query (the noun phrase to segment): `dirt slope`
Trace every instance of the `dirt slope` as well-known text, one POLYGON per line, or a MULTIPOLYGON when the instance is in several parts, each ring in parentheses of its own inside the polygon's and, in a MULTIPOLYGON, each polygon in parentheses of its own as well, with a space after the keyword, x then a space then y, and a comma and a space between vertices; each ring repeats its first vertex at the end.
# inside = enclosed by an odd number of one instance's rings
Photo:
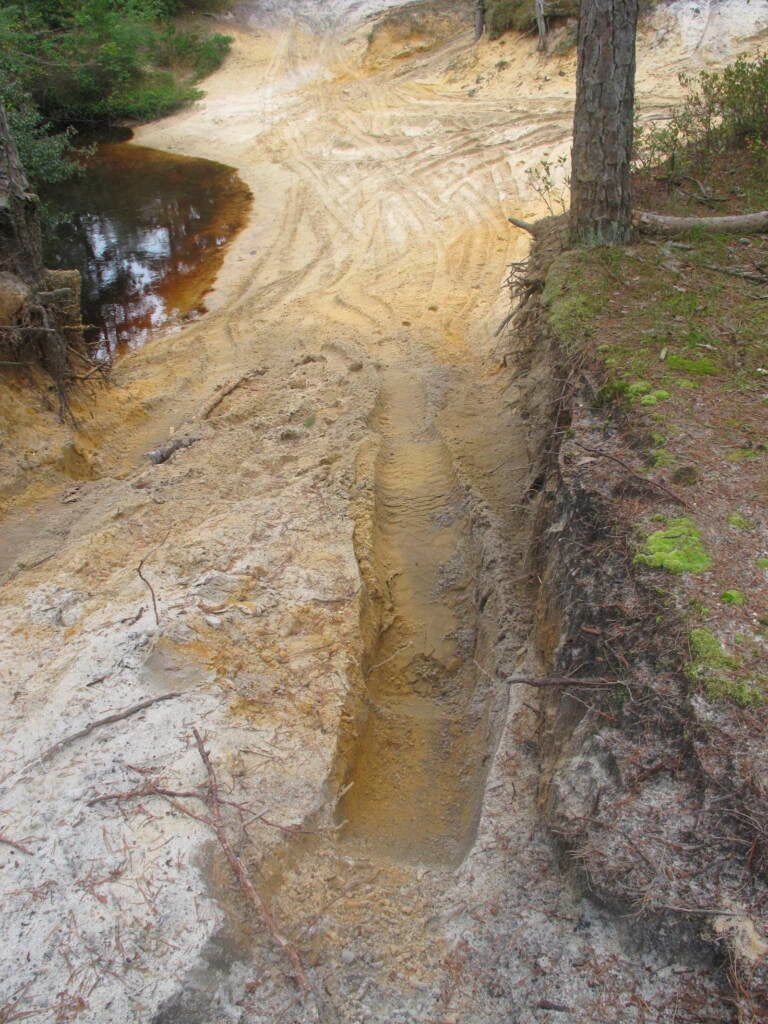
MULTIPOLYGON (((627 945, 626 930, 565 886, 535 822, 532 710, 497 677, 527 665, 530 598, 520 572, 528 525, 515 511, 525 459, 514 379, 491 358, 495 329, 506 313, 505 268, 527 245, 504 218, 540 210, 521 177, 524 166, 567 149, 573 60, 543 61, 532 42, 508 39, 474 48, 462 6, 414 33, 399 14, 376 30, 356 19, 378 5, 328 4, 319 25, 310 4, 242 11, 232 55, 193 109, 138 132, 138 143, 230 162, 255 193, 252 221, 232 246, 204 320, 123 359, 111 387, 81 400, 81 430, 73 437, 10 387, 3 395, 5 499, 2 694, 5 756, 0 781, 0 834, 0 863, 4 916, 3 1001, 44 1021, 129 1022, 311 1021, 444 1022, 654 1020, 728 1019, 729 1009, 692 952, 627 945), (312 990, 296 990, 290 965, 242 898, 205 823, 155 795, 92 803, 95 798, 158 784, 188 793, 205 779, 191 729, 204 731, 227 797, 226 824, 280 925, 301 955, 312 990), (169 693, 178 694, 50 752, 51 746, 107 715, 169 693), (173 431, 193 442, 163 465, 151 466, 142 455, 173 431), (680 995, 693 981, 700 1001, 688 1011, 680 995)), ((639 93, 659 103, 676 94, 676 69, 753 46, 762 15, 736 2, 711 8, 716 27, 673 4, 648 31, 639 93)))

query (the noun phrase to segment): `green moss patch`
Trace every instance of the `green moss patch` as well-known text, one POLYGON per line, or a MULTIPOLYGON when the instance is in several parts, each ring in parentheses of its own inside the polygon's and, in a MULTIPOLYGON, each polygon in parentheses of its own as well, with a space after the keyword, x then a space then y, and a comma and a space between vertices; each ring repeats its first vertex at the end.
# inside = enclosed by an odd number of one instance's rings
POLYGON ((549 270, 543 295, 543 300, 549 311, 549 322, 559 340, 567 350, 572 350, 580 343, 591 336, 596 319, 603 310, 608 288, 608 282, 601 268, 584 259, 580 252, 569 251, 556 259, 549 270))
POLYGON ((648 537, 642 550, 636 555, 635 560, 637 564, 663 569, 676 574, 689 573, 698 574, 707 570, 711 564, 711 559, 702 542, 700 533, 694 522, 689 517, 677 517, 666 521, 666 529, 655 531, 648 537))
POLYGON ((691 652, 694 658, 693 665, 701 669, 705 668, 712 669, 734 669, 739 667, 738 659, 726 654, 716 636, 709 630, 703 627, 698 627, 690 631, 689 638, 691 652))
POLYGON ((666 361, 669 368, 679 370, 690 374, 702 376, 711 375, 717 375, 720 371, 718 367, 711 359, 706 357, 695 359, 685 357, 674 354, 669 354, 666 361))
POLYGON ((737 674, 741 666, 740 660, 726 653, 718 639, 709 629, 698 627, 690 631, 689 641, 692 658, 686 668, 686 674, 689 679, 702 685, 707 698, 712 701, 726 700, 743 707, 764 705, 766 699, 765 688, 757 680, 746 678, 737 674))
POLYGON ((746 596, 743 591, 736 589, 730 589, 721 593, 720 597, 723 603, 740 606, 746 604, 746 596))
POLYGON ((729 515, 727 521, 730 526, 740 529, 747 530, 751 529, 751 524, 740 512, 734 512, 729 515))

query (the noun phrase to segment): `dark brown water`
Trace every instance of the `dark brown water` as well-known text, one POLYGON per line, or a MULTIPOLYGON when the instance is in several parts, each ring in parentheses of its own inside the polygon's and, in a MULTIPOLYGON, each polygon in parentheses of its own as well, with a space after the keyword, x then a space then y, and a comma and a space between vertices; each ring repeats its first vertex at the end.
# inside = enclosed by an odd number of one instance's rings
POLYGON ((251 201, 250 192, 232 168, 210 161, 183 157, 125 143, 99 144, 83 176, 50 190, 44 200, 60 220, 48 256, 48 266, 80 269, 83 279, 83 320, 93 327, 87 332, 90 345, 104 358, 144 343, 154 332, 204 312, 203 298, 215 280, 226 246, 244 224, 251 201))

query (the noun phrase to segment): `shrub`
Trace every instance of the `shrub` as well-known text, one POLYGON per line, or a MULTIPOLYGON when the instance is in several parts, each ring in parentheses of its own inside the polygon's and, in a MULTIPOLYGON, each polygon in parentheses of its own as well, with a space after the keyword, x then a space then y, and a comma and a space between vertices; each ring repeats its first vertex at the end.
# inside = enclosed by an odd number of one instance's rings
POLYGON ((218 67, 230 46, 231 38, 221 35, 207 36, 174 28, 168 21, 169 14, 183 6, 169 0, 77 0, 70 4, 53 4, 44 0, 30 0, 22 6, 0 8, 0 77, 26 95, 29 106, 57 125, 105 124, 124 118, 143 120, 163 115, 200 94, 189 84, 218 67))
POLYGON ((759 54, 753 59, 742 57, 719 72, 701 72, 696 76, 682 74, 679 81, 689 90, 685 100, 664 123, 647 126, 637 126, 635 135, 635 160, 641 166, 663 165, 671 172, 699 158, 734 147, 747 147, 758 152, 765 152, 768 145, 768 54, 759 54))

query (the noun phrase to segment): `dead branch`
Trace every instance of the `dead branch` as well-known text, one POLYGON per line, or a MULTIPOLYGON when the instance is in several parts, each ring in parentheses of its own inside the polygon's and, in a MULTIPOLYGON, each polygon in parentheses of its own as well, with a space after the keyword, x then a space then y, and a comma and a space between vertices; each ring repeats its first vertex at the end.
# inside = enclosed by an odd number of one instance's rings
MULTIPOLYGON (((222 805, 232 806, 242 811, 242 806, 221 798, 217 775, 201 735, 197 728, 193 728, 194 739, 207 774, 207 787, 205 792, 197 790, 183 791, 167 788, 150 779, 141 785, 127 791, 96 795, 88 801, 88 806, 115 801, 138 799, 149 796, 162 796, 178 812, 205 825, 213 831, 244 896, 260 917, 273 940, 291 964, 294 979, 304 993, 310 991, 311 987, 294 943, 280 931, 273 914, 252 883, 247 867, 232 846, 222 814, 222 805), (178 801, 182 799, 195 799, 201 801, 207 809, 208 814, 198 814, 178 801)), ((256 815, 256 820, 286 832, 295 832, 290 828, 278 825, 262 815, 256 815)))
POLYGON ((136 570, 140 578, 148 588, 150 592, 152 601, 156 625, 160 626, 159 614, 155 592, 150 582, 144 575, 142 571, 146 559, 146 555, 140 562, 136 570))
POLYGON ((144 700, 122 711, 113 713, 95 721, 74 733, 57 742, 37 758, 36 761, 45 762, 51 758, 65 747, 80 739, 84 738, 100 727, 126 719, 156 703, 182 696, 180 692, 174 691, 144 700))
POLYGON ((672 236, 687 232, 694 228, 710 229, 718 232, 742 234, 768 232, 768 210, 751 214, 705 217, 677 217, 657 214, 648 212, 636 211, 633 216, 633 223, 641 233, 662 236, 672 236))
POLYGON ((200 733, 196 727, 192 729, 198 751, 205 767, 208 779, 208 798, 206 802, 210 813, 210 824, 245 897, 262 919, 274 941, 286 956, 292 966, 295 979, 304 992, 311 989, 297 950, 291 941, 281 933, 271 912, 254 887, 245 864, 231 845, 222 816, 217 777, 211 760, 200 733))
POLYGON ((591 447, 575 441, 576 446, 587 452, 607 459, 616 463, 624 468, 634 478, 646 485, 657 489, 663 493, 669 498, 688 510, 692 509, 690 504, 681 496, 662 483, 651 478, 646 477, 639 473, 623 460, 617 456, 599 449, 591 447))
POLYGON ((705 263, 700 265, 706 269, 734 277, 763 285, 768 284, 768 276, 764 274, 753 273, 739 269, 733 268, 728 268, 705 263))
POLYGON ((498 337, 501 333, 507 326, 513 318, 516 312, 514 307, 504 318, 494 332, 494 338, 498 337))
POLYGON ((508 216, 507 219, 510 223, 534 236, 535 234, 535 224, 512 216, 508 216))
POLYGON ((598 688, 625 685, 623 680, 613 680, 600 677, 581 678, 550 676, 544 677, 516 677, 505 679, 506 685, 524 685, 536 688, 551 688, 572 686, 581 687, 598 688))
POLYGON ((237 389, 255 377, 263 376, 267 370, 259 368, 249 372, 238 379, 223 386, 217 395, 206 406, 200 416, 201 419, 207 419, 224 400, 227 397, 237 389))
POLYGON ((154 464, 157 465, 166 461, 177 451, 191 446, 198 442, 201 438, 194 436, 187 436, 174 439, 146 453, 147 458, 154 464))
POLYGON ((32 855, 32 851, 22 844, 12 840, 5 836, 4 834, 0 833, 0 843, 7 845, 27 855, 32 855))

